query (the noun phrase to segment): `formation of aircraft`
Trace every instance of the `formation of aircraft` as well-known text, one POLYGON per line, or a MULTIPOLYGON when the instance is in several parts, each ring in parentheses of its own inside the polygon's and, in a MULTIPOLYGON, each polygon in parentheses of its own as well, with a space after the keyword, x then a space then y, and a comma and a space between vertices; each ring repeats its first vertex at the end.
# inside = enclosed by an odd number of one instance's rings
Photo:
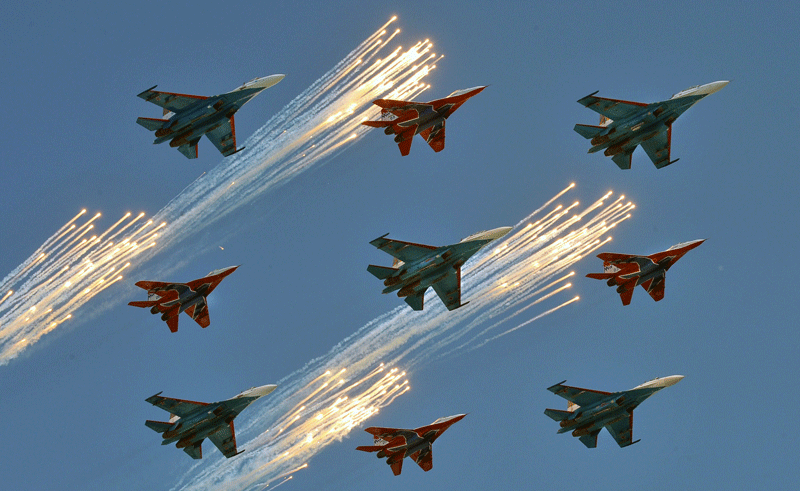
POLYGON ((660 390, 675 384, 684 378, 681 374, 661 378, 657 378, 626 391, 616 392, 606 392, 567 386, 561 382, 546 389, 568 400, 568 410, 546 409, 544 413, 560 424, 559 434, 571 431, 574 437, 578 437, 587 448, 597 447, 597 436, 605 426, 620 447, 626 447, 639 441, 632 441, 633 419, 633 411, 645 400, 660 390))
POLYGON ((684 112, 701 99, 725 87, 729 81, 719 81, 692 87, 675 94, 668 100, 649 104, 636 102, 596 97, 596 92, 577 101, 601 115, 599 126, 576 124, 574 130, 582 136, 591 140, 590 154, 605 149, 604 155, 611 156, 613 161, 622 169, 630 169, 632 152, 640 144, 654 164, 659 169, 677 161, 671 160, 671 131, 673 122, 684 112))
POLYGON ((695 248, 706 240, 702 239, 677 244, 662 252, 646 256, 611 253, 602 253, 596 256, 604 261, 604 272, 586 274, 588 278, 606 280, 609 287, 617 286, 616 292, 620 294, 623 305, 629 305, 636 285, 641 285, 656 302, 664 298, 665 274, 672 266, 690 250, 695 248))
POLYGON ((230 399, 212 403, 206 403, 163 397, 158 393, 146 399, 146 401, 172 414, 168 422, 147 420, 144 425, 163 435, 162 446, 176 442, 176 448, 181 448, 193 459, 202 459, 202 442, 207 437, 228 459, 240 453, 237 448, 233 421, 243 410, 258 399, 276 390, 277 385, 265 385, 246 390, 230 399))
MULTIPOLYGON (((649 104, 601 98, 592 94, 577 101, 601 114, 600 126, 576 125, 574 130, 591 141, 590 153, 604 150, 622 170, 630 168, 632 152, 640 143, 658 169, 675 162, 670 159, 671 126, 677 117, 702 98, 721 89, 727 80, 685 89, 666 101, 649 104)), ((513 228, 501 227, 472 235, 455 244, 439 247, 400 241, 381 236, 369 243, 395 257, 392 267, 369 265, 367 270, 385 283, 383 293, 396 292, 414 310, 423 310, 425 292, 431 286, 449 311, 467 304, 461 302, 461 268, 471 256, 489 243, 506 235, 513 228)), ((205 134, 225 157, 244 149, 237 148, 233 115, 239 108, 263 90, 281 81, 284 74, 255 79, 228 93, 210 97, 160 92, 149 89, 138 96, 164 108, 164 119, 138 118, 137 123, 156 133, 155 144, 167 141, 188 158, 197 158, 197 142, 205 134)), ((557 384, 547 389, 569 401, 567 410, 546 409, 545 414, 560 424, 559 434, 569 431, 587 447, 596 448, 599 431, 606 427, 621 448, 632 445, 633 412, 639 404, 656 392, 681 380, 684 376, 676 375, 650 381, 627 391, 610 393, 557 384)), ((275 384, 248 389, 227 401, 205 403, 163 397, 157 394, 145 400, 171 413, 169 422, 145 421, 146 426, 163 435, 162 445, 174 443, 194 459, 202 459, 202 441, 208 437, 228 459, 238 454, 233 421, 244 408, 275 389, 275 384)), ((380 99, 374 101, 386 119, 362 122, 367 126, 384 128, 387 135, 394 134, 402 155, 408 155, 414 135, 420 134, 436 153, 444 149, 446 119, 465 102, 486 87, 482 86, 454 92, 445 98, 425 103, 380 99)), ((608 286, 616 286, 624 306, 629 304, 636 286, 641 284, 656 302, 663 298, 665 273, 685 253, 703 243, 702 239, 678 244, 665 251, 648 256, 602 253, 597 256, 604 261, 604 273, 590 273, 587 277, 607 280, 608 286)), ((171 331, 177 332, 180 312, 185 312, 203 328, 210 324, 207 297, 223 279, 238 268, 234 266, 212 271, 205 277, 186 283, 139 281, 135 285, 148 291, 148 300, 128 303, 160 315, 171 331)), ((432 443, 446 430, 466 415, 460 414, 438 419, 429 425, 414 429, 371 427, 364 430, 374 436, 374 445, 356 447, 360 451, 377 452, 377 458, 385 458, 395 475, 400 475, 404 457, 410 457, 426 472, 432 468, 432 443)))
POLYGON ((277 74, 251 80, 230 92, 210 97, 175 93, 154 91, 155 86, 140 93, 139 97, 163 108, 163 119, 139 117, 136 122, 150 131, 155 131, 155 145, 170 140, 170 147, 177 147, 180 152, 190 160, 198 157, 197 145, 204 133, 225 158, 240 151, 245 147, 237 148, 234 118, 234 114, 247 102, 264 90, 280 82, 286 75, 277 74))
POLYGON ((212 271, 204 277, 185 283, 171 283, 152 281, 139 281, 135 285, 148 291, 148 301, 131 301, 128 305, 143 308, 149 308, 152 314, 161 313, 161 319, 165 320, 171 332, 177 332, 180 312, 185 312, 203 328, 207 327, 210 323, 207 301, 207 297, 217 286, 222 280, 236 270, 238 265, 212 271))
POLYGON ((364 429, 374 436, 374 446, 360 446, 355 449, 366 452, 377 452, 377 458, 387 458, 386 462, 391 468, 395 476, 401 473, 404 458, 409 457, 413 460, 426 472, 432 469, 432 443, 452 425, 464 418, 466 414, 460 414, 438 419, 429 425, 413 429, 407 429, 372 427, 364 429))
POLYGON ((386 238, 387 233, 369 243, 393 256, 395 260, 392 267, 369 265, 367 270, 379 279, 384 280, 384 294, 394 291, 414 310, 423 310, 424 294, 428 287, 432 287, 449 311, 467 304, 461 302, 461 266, 474 254, 489 243, 504 236, 510 231, 512 227, 501 227, 495 229, 474 234, 455 244, 439 247, 400 241, 386 238))
POLYGON ((486 85, 473 88, 455 91, 445 98, 423 103, 410 101, 403 101, 384 99, 374 100, 374 104, 382 108, 380 113, 385 117, 393 114, 394 119, 383 119, 375 121, 364 121, 363 125, 384 129, 386 135, 395 135, 394 141, 398 144, 402 156, 408 155, 414 136, 419 133, 436 153, 444 149, 445 143, 445 120, 466 101, 486 88, 486 85))

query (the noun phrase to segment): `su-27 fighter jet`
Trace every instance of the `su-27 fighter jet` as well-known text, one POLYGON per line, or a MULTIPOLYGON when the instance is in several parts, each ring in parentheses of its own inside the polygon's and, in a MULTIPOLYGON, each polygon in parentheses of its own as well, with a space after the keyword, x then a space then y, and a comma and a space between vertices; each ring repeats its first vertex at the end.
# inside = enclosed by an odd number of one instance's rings
POLYGON ((560 383, 546 389, 568 400, 568 411, 546 409, 544 414, 561 424, 558 434, 572 431, 572 436, 579 437, 581 442, 588 448, 596 448, 598 433, 605 427, 621 448, 639 442, 632 440, 633 416, 634 409, 645 400, 658 391, 675 384, 684 378, 679 374, 649 381, 630 390, 612 393, 567 386, 560 383))
POLYGON ((445 143, 445 120, 466 101, 487 87, 484 86, 455 91, 445 98, 424 103, 383 99, 374 100, 374 104, 382 108, 381 112, 382 116, 395 115, 395 119, 384 119, 376 121, 366 121, 361 124, 372 127, 383 128, 387 135, 396 134, 394 139, 398 144, 402 156, 408 156, 414 135, 420 134, 436 153, 444 149, 445 143))
POLYGON ((189 159, 198 158, 197 144, 204 133, 223 155, 227 157, 244 149, 243 147, 237 149, 234 119, 234 114, 246 103, 262 91, 280 82, 285 77, 282 73, 261 78, 257 78, 228 93, 209 97, 154 91, 155 86, 137 95, 138 97, 164 108, 163 119, 139 117, 136 122, 150 131, 155 131, 155 145, 170 140, 170 147, 177 147, 179 151, 189 159))
POLYGON ((177 332, 180 313, 184 311, 204 329, 210 324, 210 320, 206 297, 211 293, 224 278, 236 270, 239 266, 233 266, 212 271, 204 277, 185 284, 150 281, 139 281, 135 285, 148 291, 148 301, 131 301, 128 305, 144 308, 150 308, 152 314, 162 313, 161 319, 165 320, 171 332, 177 332), (150 298, 157 297, 154 301, 150 298))
POLYGON ((212 403, 206 403, 163 397, 158 394, 148 397, 146 401, 171 413, 171 419, 167 422, 147 420, 144 425, 163 435, 162 446, 175 442, 177 448, 181 448, 194 459, 202 459, 202 442, 207 437, 228 459, 242 452, 237 451, 233 420, 251 403, 275 390, 276 385, 266 385, 249 389, 228 400, 212 403))
POLYGON ((641 285, 656 302, 664 298, 665 275, 666 271, 689 251, 702 243, 707 239, 701 239, 674 245, 665 251, 647 256, 642 256, 612 253, 602 253, 596 256, 604 261, 604 273, 590 273, 585 276, 596 279, 607 280, 607 286, 618 286, 616 291, 620 294, 623 305, 629 305, 636 285, 641 285))
POLYGON ((611 156, 613 161, 622 169, 630 169, 632 153, 640 143, 657 169, 675 163, 678 159, 670 160, 671 138, 671 126, 676 119, 699 100, 719 90, 728 84, 728 81, 718 81, 683 90, 668 100, 649 104, 596 97, 596 92, 579 100, 579 103, 601 114, 599 126, 576 124, 574 130, 584 137, 591 140, 590 154, 605 149, 604 155, 611 156))
POLYGON ((401 473, 404 457, 410 457, 426 472, 432 469, 432 444, 438 437, 452 425, 462 419, 466 414, 461 414, 438 419, 429 425, 414 429, 403 429, 372 427, 364 429, 374 436, 374 446, 358 446, 357 450, 368 452, 376 452, 379 459, 385 457, 395 476, 401 473))
POLYGON ((386 238, 387 234, 369 243, 393 256, 395 260, 392 267, 369 265, 367 270, 379 279, 384 280, 384 294, 398 290, 398 297, 405 297, 405 302, 415 310, 423 310, 424 294, 428 287, 432 286, 449 311, 454 310, 468 303, 461 303, 461 267, 470 257, 487 244, 506 235, 513 227, 502 227, 472 235, 455 244, 439 247, 405 242, 386 238))

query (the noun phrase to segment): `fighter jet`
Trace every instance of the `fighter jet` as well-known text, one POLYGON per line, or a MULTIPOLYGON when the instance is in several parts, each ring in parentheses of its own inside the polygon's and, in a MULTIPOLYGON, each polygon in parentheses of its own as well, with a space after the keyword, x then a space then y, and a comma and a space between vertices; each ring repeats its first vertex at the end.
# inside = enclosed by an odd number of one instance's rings
POLYGON ((225 157, 232 155, 244 149, 243 147, 237 149, 234 119, 234 115, 243 105, 262 91, 280 82, 286 75, 278 74, 254 79, 227 93, 210 97, 154 91, 155 85, 137 96, 163 108, 163 119, 139 117, 136 122, 150 131, 155 131, 155 145, 170 140, 170 147, 177 147, 179 151, 189 159, 198 158, 197 144, 204 133, 225 157))
POLYGON ((590 154, 605 149, 604 155, 611 156, 613 161, 622 169, 631 169, 631 154, 640 143, 656 167, 662 168, 679 160, 670 160, 671 136, 671 124, 684 112, 702 98, 719 90, 728 84, 728 81, 718 81, 707 84, 692 87, 677 93, 668 100, 649 104, 596 97, 595 92, 579 100, 579 103, 601 114, 599 126, 576 124, 574 130, 584 137, 591 140, 590 154))
POLYGON ((428 287, 432 286, 449 311, 467 304, 461 302, 461 267, 470 257, 487 244, 506 235, 513 227, 502 227, 491 230, 477 233, 466 238, 457 244, 440 247, 405 242, 386 238, 386 234, 369 243, 395 257, 392 267, 369 265, 367 270, 379 279, 384 280, 384 294, 398 290, 398 297, 405 297, 405 302, 415 310, 423 310, 424 294, 428 287))
POLYGON ((399 145, 401 155, 406 157, 409 153, 413 138, 416 134, 420 134, 436 153, 444 149, 445 143, 445 120, 465 102, 470 98, 482 91, 487 86, 481 86, 468 89, 455 91, 445 98, 423 103, 417 102, 382 99, 374 100, 374 104, 382 108, 381 113, 383 117, 394 115, 395 119, 383 119, 375 121, 366 121, 361 124, 372 127, 383 128, 387 135, 396 134, 394 139, 399 145))
POLYGON ((202 459, 202 442, 207 437, 228 459, 242 452, 237 450, 233 420, 251 403, 276 389, 277 385, 265 385, 246 390, 232 398, 221 402, 207 403, 162 397, 158 393, 146 399, 146 401, 171 413, 171 419, 167 422, 147 420, 144 425, 163 435, 162 446, 176 442, 176 448, 181 448, 194 459, 202 459))
POLYGON ((374 446, 358 446, 357 450, 368 452, 376 452, 379 459, 385 457, 395 476, 401 473, 404 458, 409 456, 426 472, 432 469, 432 443, 453 424, 461 420, 466 414, 461 414, 438 419, 429 425, 414 429, 403 429, 372 427, 364 429, 374 436, 374 446))
POLYGON ((665 274, 667 270, 690 250, 702 244, 707 239, 701 239, 677 244, 664 251, 648 256, 642 256, 612 253, 602 253, 596 256, 604 261, 604 273, 590 273, 585 276, 596 279, 607 280, 607 286, 617 286, 617 291, 620 295, 623 305, 629 305, 636 285, 641 285, 656 302, 664 298, 665 274))
POLYGON ((238 265, 212 271, 204 277, 185 284, 181 283, 170 283, 151 281, 139 281, 135 285, 148 291, 148 301, 131 301, 128 305, 144 308, 150 308, 152 314, 162 313, 161 319, 165 320, 171 332, 177 332, 178 328, 179 314, 184 311, 203 328, 209 326, 210 322, 206 296, 211 293, 224 278, 236 270, 238 265), (153 297, 158 297, 154 301, 153 297))
POLYGON ((684 378, 679 374, 649 381, 630 390, 613 393, 566 386, 562 382, 546 389, 568 400, 569 402, 567 411, 548 409, 544 411, 547 416, 560 423, 559 434, 571 431, 573 436, 578 437, 587 448, 596 448, 598 433, 605 427, 621 448, 637 443, 640 440, 632 441, 633 411, 641 403, 659 390, 675 384, 684 378))

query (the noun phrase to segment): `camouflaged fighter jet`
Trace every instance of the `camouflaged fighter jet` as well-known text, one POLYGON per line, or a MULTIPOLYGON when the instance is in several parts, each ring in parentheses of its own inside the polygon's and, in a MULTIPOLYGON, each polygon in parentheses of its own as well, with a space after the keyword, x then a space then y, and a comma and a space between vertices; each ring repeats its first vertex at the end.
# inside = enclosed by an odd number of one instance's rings
POLYGON ((147 420, 144 425, 163 435, 162 446, 176 442, 176 448, 181 448, 194 459, 202 459, 202 442, 207 437, 228 459, 244 451, 237 451, 233 420, 251 403, 275 390, 276 385, 265 385, 249 389, 228 400, 212 403, 206 403, 163 397, 158 394, 148 397, 146 401, 171 413, 171 419, 167 422, 147 420))
POLYGON ((636 147, 640 144, 654 164, 659 169, 678 161, 680 159, 670 160, 672 123, 689 108, 701 99, 719 90, 728 84, 728 81, 720 81, 692 87, 676 94, 669 100, 649 104, 596 97, 596 92, 579 100, 579 103, 601 114, 599 126, 576 124, 574 130, 584 137, 591 140, 590 154, 605 149, 604 155, 611 156, 613 161, 622 169, 631 169, 631 157, 636 147))
POLYGON ((470 98, 482 91, 487 86, 482 86, 468 89, 455 91, 445 98, 424 103, 383 99, 374 100, 374 104, 382 108, 381 115, 385 116, 394 115, 395 119, 386 119, 362 122, 363 125, 384 129, 386 135, 396 134, 394 139, 398 144, 402 156, 408 156, 414 135, 420 134, 436 153, 444 149, 445 143, 445 120, 465 102, 470 98))
POLYGON ((181 283, 170 283, 151 281, 139 281, 135 285, 148 291, 148 301, 134 301, 127 304, 135 307, 150 308, 152 314, 162 313, 161 319, 165 320, 171 332, 177 332, 180 313, 184 311, 204 329, 210 324, 210 320, 206 298, 224 278, 236 270, 239 266, 233 266, 212 271, 204 277, 185 284, 181 283), (155 301, 152 297, 158 297, 155 301))
POLYGON ((358 446, 357 450, 368 452, 376 452, 379 459, 385 457, 395 476, 401 473, 404 457, 410 457, 426 472, 432 469, 432 443, 453 424, 461 420, 466 414, 461 414, 438 419, 429 425, 411 430, 405 429, 371 427, 364 430, 374 436, 374 446, 358 446))
POLYGON ((578 437, 587 448, 596 448, 598 433, 605 427, 621 448, 637 443, 640 440, 632 441, 633 413, 634 409, 645 400, 658 391, 675 384, 684 378, 679 374, 649 381, 630 390, 613 393, 566 386, 559 383, 546 389, 568 400, 569 402, 567 411, 546 408, 545 415, 560 423, 559 434, 571 431, 573 436, 578 437))
POLYGON ((590 273, 585 276, 595 279, 608 280, 607 285, 611 287, 618 286, 616 291, 620 294, 623 305, 630 304, 633 292, 637 285, 641 285, 656 302, 664 298, 665 272, 689 251, 703 243, 706 239, 702 239, 676 244, 665 251, 647 256, 642 256, 612 253, 602 253, 596 256, 604 261, 604 273, 590 273))
POLYGON ((150 131, 155 131, 155 145, 170 140, 170 147, 177 147, 180 152, 190 160, 198 157, 197 145, 204 133, 225 157, 232 155, 244 149, 243 147, 237 149, 234 119, 234 115, 244 104, 264 90, 280 82, 285 77, 282 73, 261 78, 257 78, 228 93, 209 97, 154 91, 155 85, 137 96, 163 108, 163 119, 139 117, 136 122, 150 131))
POLYGON ((502 227, 482 232, 469 236, 457 244, 440 247, 405 242, 386 238, 386 234, 369 243, 393 256, 395 260, 392 267, 369 265, 367 270, 379 279, 384 280, 384 294, 397 290, 398 297, 405 297, 405 302, 415 310, 423 310, 424 294, 427 289, 432 286, 449 311, 454 310, 468 303, 461 303, 461 267, 470 257, 487 244, 506 235, 513 227, 502 227))

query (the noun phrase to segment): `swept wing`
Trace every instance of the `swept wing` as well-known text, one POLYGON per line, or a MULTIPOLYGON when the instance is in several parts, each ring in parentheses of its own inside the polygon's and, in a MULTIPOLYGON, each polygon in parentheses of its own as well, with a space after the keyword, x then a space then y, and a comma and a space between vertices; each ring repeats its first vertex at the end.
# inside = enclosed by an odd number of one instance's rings
POLYGON ((446 277, 432 285, 433 288, 448 310, 453 310, 462 306, 463 305, 460 300, 461 294, 461 272, 460 267, 448 273, 446 277))
POLYGON ((595 96, 596 92, 577 101, 577 102, 594 111, 612 120, 617 120, 624 117, 639 111, 644 107, 649 105, 645 103, 597 97, 595 96))
POLYGON ((242 149, 237 150, 234 119, 233 116, 227 121, 225 121, 219 126, 213 130, 206 133, 206 135, 209 139, 216 147, 222 155, 226 157, 242 149))
POLYGON ((613 393, 580 388, 577 387, 565 386, 563 382, 549 387, 548 390, 561 397, 580 406, 585 406, 593 404, 608 397, 613 393))
POLYGON ((407 242, 386 238, 387 234, 370 242, 374 246, 383 251, 404 262, 412 262, 429 255, 438 248, 433 246, 426 245, 407 242))
POLYGON ((445 119, 432 127, 422 131, 420 134, 435 152, 439 152, 443 150, 445 146, 445 119))
POLYGON ((623 418, 608 425, 606 427, 612 436, 620 447, 625 447, 635 443, 632 439, 633 413, 631 412, 628 418, 623 418))
POLYGON ((184 417, 201 407, 209 405, 208 403, 177 399, 159 396, 160 393, 146 399, 146 401, 171 413, 180 417, 184 417))
POLYGON ((152 90, 155 86, 139 94, 137 96, 172 112, 177 112, 201 100, 209 99, 205 96, 202 96, 156 91, 152 90))
POLYGON ((194 444, 183 448, 184 452, 188 454, 192 458, 197 460, 202 459, 202 440, 194 444))
POLYGON ((209 440, 228 458, 232 457, 238 454, 236 443, 234 426, 234 422, 232 420, 228 425, 224 425, 216 432, 208 436, 209 440))
POLYGON ((674 162, 670 162, 671 140, 671 124, 663 130, 651 138, 642 142, 641 145, 655 166, 660 169, 674 162))
POLYGON ((647 281, 641 284, 642 286, 655 301, 659 301, 664 298, 665 276, 663 270, 660 275, 647 281))

